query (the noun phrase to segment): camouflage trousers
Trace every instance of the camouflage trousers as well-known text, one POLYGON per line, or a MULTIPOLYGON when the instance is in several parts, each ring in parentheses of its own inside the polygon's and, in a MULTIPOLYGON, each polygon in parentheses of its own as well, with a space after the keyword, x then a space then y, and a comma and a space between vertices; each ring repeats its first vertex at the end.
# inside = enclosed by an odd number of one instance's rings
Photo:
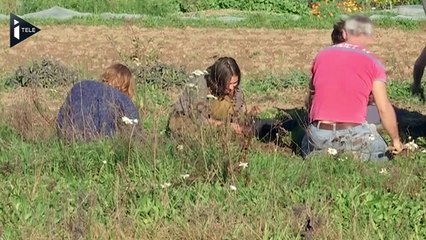
POLYGON ((387 144, 377 131, 374 125, 364 123, 364 124, 344 130, 327 130, 319 129, 315 124, 310 124, 306 130, 306 133, 302 141, 302 156, 305 158, 314 152, 328 151, 330 149, 334 149, 340 152, 346 152, 353 153, 358 158, 365 161, 371 160, 378 161, 384 161, 389 160, 387 149, 387 144))

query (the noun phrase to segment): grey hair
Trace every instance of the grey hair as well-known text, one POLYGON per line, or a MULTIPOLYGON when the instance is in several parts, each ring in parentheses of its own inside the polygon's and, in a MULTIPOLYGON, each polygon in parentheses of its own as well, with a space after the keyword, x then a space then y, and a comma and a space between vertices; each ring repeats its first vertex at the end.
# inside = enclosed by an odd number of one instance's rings
POLYGON ((368 17, 362 16, 352 16, 345 20, 345 24, 344 28, 348 34, 357 36, 361 35, 365 35, 369 36, 371 35, 373 30, 373 26, 372 22, 368 17))

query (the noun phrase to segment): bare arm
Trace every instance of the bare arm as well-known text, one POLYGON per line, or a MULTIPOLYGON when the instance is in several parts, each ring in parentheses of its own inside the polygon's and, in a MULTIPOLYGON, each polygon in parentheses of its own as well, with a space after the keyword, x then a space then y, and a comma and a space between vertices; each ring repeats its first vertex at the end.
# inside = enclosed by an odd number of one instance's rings
POLYGON ((395 111, 387 95, 386 86, 385 82, 379 81, 373 81, 373 88, 372 92, 379 112, 383 127, 387 131, 391 138, 395 148, 402 148, 400 140, 395 111))

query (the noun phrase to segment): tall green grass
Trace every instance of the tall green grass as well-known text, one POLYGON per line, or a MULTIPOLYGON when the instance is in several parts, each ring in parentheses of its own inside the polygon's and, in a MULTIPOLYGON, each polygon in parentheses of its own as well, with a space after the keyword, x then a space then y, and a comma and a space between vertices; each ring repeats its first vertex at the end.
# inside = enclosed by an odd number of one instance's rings
POLYGON ((24 14, 44 10, 54 6, 58 6, 81 12, 98 13, 106 12, 121 13, 133 13, 159 15, 164 15, 170 13, 179 11, 179 4, 175 1, 169 1, 161 0, 157 1, 151 0, 97 0, 93 1, 81 0, 38 0, 34 1, 30 0, 22 0, 18 1, 14 0, 2 0, 0 13, 7 14, 11 12, 18 14, 24 14))
MULTIPOLYGON (((261 144, 255 141, 247 153, 248 168, 239 167, 241 154, 240 141, 221 135, 205 135, 202 141, 178 142, 164 135, 167 114, 172 100, 168 93, 155 85, 147 84, 138 89, 139 97, 145 99, 141 122, 146 130, 146 140, 129 142, 129 136, 106 139, 89 143, 63 144, 54 137, 37 141, 24 141, 8 122, 2 121, 0 131, 0 238, 7 239, 225 239, 298 239, 312 235, 317 239, 425 239, 426 235, 424 224, 426 220, 426 155, 420 153, 397 157, 393 162, 376 164, 356 161, 347 156, 318 156, 308 161, 287 153, 277 146, 261 144)), ((265 85, 273 84, 272 79, 264 82, 249 79, 244 87, 261 95, 265 85)), ((301 73, 294 73, 287 76, 292 82, 282 88, 289 87, 295 90, 304 85, 305 76, 301 73)))

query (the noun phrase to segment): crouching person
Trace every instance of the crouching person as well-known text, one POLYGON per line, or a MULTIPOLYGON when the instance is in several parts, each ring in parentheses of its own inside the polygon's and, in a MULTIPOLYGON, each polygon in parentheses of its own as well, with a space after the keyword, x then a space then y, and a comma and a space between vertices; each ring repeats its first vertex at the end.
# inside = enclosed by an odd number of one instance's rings
POLYGON ((242 127, 239 123, 239 118, 245 111, 245 104, 242 92, 240 88, 241 75, 239 67, 235 60, 230 57, 221 57, 205 71, 197 71, 192 74, 193 81, 186 86, 182 94, 172 108, 168 124, 168 131, 175 137, 181 137, 184 135, 190 134, 197 130, 203 125, 214 126, 230 126, 232 130, 238 134, 242 134, 242 127))
POLYGON ((403 150, 400 139, 394 110, 387 96, 386 85, 387 78, 384 67, 376 57, 365 48, 372 40, 372 23, 367 17, 353 16, 345 21, 343 32, 346 41, 321 50, 315 58, 312 68, 311 90, 312 98, 309 117, 310 123, 306 131, 302 146, 304 157, 315 151, 326 151, 330 148, 353 153, 362 160, 388 160, 387 145, 376 129, 370 127, 366 120, 369 97, 372 92, 384 129, 390 134, 395 154, 403 150))
POLYGON ((67 141, 82 140, 92 140, 104 136, 111 136, 115 134, 120 126, 137 124, 139 120, 139 114, 137 109, 132 100, 135 94, 135 82, 129 69, 125 66, 121 64, 114 64, 106 69, 102 76, 102 81, 87 80, 81 81, 73 85, 59 111, 57 119, 57 128, 59 136, 67 141))

